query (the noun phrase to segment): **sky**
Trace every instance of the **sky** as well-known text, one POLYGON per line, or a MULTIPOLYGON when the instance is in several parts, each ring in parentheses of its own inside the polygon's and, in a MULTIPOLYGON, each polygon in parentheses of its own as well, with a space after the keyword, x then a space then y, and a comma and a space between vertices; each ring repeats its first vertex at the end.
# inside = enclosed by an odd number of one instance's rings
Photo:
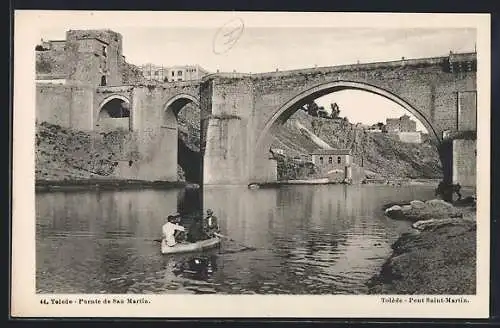
MULTIPOLYGON (((123 35, 123 53, 129 63, 139 65, 149 63, 168 66, 198 64, 210 71, 232 72, 233 71, 251 73, 296 69, 357 63, 398 60, 402 58, 414 58, 444 56, 451 52, 474 52, 476 42, 476 30, 472 28, 350 28, 328 27, 244 27, 240 36, 232 47, 224 53, 219 54, 214 51, 214 39, 218 30, 217 26, 197 27, 141 27, 105 26, 123 35)), ((367 124, 383 122, 389 117, 398 117, 406 113, 416 119, 400 106, 380 96, 361 91, 341 91, 324 96, 316 101, 329 109, 329 103, 337 102, 341 110, 341 116, 347 116, 352 123, 360 122, 367 124)), ((41 30, 40 36, 45 40, 64 39, 67 28, 53 27, 41 30)), ((417 119, 417 129, 426 132, 423 126, 417 119)), ((73 30, 79 26, 70 26, 73 30)))

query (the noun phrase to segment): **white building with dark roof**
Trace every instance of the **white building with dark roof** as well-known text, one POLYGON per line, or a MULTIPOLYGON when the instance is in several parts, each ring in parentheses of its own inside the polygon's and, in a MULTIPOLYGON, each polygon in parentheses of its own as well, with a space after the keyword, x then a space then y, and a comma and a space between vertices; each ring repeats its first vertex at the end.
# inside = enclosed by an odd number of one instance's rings
POLYGON ((310 153, 313 162, 322 176, 328 177, 330 181, 343 182, 353 182, 353 161, 351 149, 321 149, 310 153))

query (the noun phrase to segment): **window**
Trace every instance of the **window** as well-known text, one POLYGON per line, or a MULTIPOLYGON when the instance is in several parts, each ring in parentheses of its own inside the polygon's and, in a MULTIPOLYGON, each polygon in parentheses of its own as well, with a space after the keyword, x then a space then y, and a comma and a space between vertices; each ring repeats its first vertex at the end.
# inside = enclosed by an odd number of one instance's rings
POLYGON ((107 55, 107 50, 106 46, 102 46, 102 54, 105 58, 107 55))
POLYGON ((182 72, 180 69, 177 73, 177 76, 182 76, 182 72))
POLYGON ((320 164, 323 164, 323 157, 320 157, 319 160, 320 160, 320 164))
POLYGON ((330 164, 334 163, 333 162, 333 160, 331 156, 330 155, 328 162, 330 164))
POLYGON ((175 72, 173 70, 171 73, 172 77, 176 76, 175 75, 175 72))
POLYGON ((101 82, 100 85, 102 86, 106 86, 107 82, 106 77, 104 74, 101 78, 101 82))
POLYGON ((338 165, 339 164, 341 163, 341 158, 342 157, 338 156, 337 161, 338 165))
POLYGON ((159 74, 159 71, 155 71, 154 74, 156 76, 160 75, 159 74))

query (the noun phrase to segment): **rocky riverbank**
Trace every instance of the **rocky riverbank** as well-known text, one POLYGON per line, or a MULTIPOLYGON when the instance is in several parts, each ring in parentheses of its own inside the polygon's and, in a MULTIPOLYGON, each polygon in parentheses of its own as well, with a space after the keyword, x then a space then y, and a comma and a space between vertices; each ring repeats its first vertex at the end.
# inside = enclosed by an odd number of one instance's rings
POLYGON ((441 200, 419 201, 413 201, 406 204, 390 205, 384 210, 387 216, 394 219, 410 220, 413 224, 414 231, 404 234, 392 245, 393 253, 383 266, 380 273, 371 279, 368 284, 370 294, 437 294, 466 295, 475 294, 476 290, 476 211, 474 198, 468 197, 462 201, 451 204, 441 200))

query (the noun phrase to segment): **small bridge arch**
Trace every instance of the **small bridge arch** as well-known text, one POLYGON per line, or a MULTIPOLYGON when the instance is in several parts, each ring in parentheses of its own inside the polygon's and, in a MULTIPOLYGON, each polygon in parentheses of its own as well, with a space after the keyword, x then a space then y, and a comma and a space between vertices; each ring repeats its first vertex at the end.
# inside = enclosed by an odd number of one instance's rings
POLYGON ((120 129, 131 130, 131 100, 123 95, 113 94, 101 101, 97 108, 97 117, 95 125, 97 129, 106 130, 111 130, 120 129))
POLYGON ((168 99, 163 107, 162 116, 162 127, 171 128, 177 128, 177 118, 179 113, 183 107, 190 103, 191 103, 198 108, 200 108, 200 102, 198 98, 192 95, 185 93, 181 93, 183 94, 178 94, 168 99))

